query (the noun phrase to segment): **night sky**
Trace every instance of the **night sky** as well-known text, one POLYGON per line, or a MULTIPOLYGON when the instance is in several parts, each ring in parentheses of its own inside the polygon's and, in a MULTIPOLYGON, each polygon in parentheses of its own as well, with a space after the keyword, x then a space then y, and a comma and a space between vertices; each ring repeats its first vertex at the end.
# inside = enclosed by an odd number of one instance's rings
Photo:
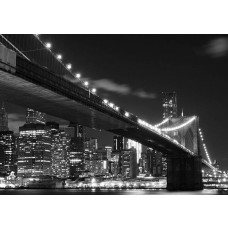
MULTIPOLYGON (((221 169, 228 170, 228 158, 227 149, 228 145, 227 132, 228 125, 226 118, 228 115, 227 100, 228 48, 228 36, 222 35, 41 35, 40 38, 44 41, 50 41, 53 46, 53 51, 63 55, 63 62, 72 63, 73 70, 81 73, 83 78, 87 78, 98 90, 98 94, 153 124, 160 122, 162 119, 162 105, 161 92, 177 92, 178 112, 179 116, 183 107, 185 117, 186 116, 196 115, 200 117, 200 126, 203 132, 206 144, 212 160, 217 159, 221 169)), ((6 103, 6 107, 9 114, 10 126, 14 131, 18 131, 18 127, 24 123, 26 109, 6 103)), ((98 137, 100 145, 112 145, 112 135, 108 133, 99 133, 89 131, 90 136, 98 137)), ((61 121, 62 125, 66 122, 61 121)))

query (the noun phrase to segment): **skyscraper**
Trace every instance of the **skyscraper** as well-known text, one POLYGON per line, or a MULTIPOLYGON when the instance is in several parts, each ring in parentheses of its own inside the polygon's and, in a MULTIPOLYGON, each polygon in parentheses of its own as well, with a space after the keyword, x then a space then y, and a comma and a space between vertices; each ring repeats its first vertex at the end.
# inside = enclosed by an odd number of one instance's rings
POLYGON ((132 147, 131 149, 121 151, 119 159, 119 163, 120 171, 119 169, 122 178, 136 178, 137 176, 138 171, 137 168, 137 156, 136 149, 132 147))
POLYGON ((51 139, 51 175, 61 178, 65 178, 69 177, 70 173, 70 138, 63 130, 59 130, 59 124, 58 124, 54 122, 47 122, 46 126, 47 130, 47 131, 50 135, 51 139))
POLYGON ((172 119, 172 117, 176 118, 177 116, 177 99, 176 92, 163 92, 162 95, 163 114, 163 119, 167 119, 165 118, 171 117, 172 119))
POLYGON ((85 132, 83 126, 80 125, 76 123, 70 123, 70 125, 66 128, 64 129, 67 135, 71 138, 70 141, 70 176, 73 177, 77 177, 81 175, 85 170, 85 163, 84 150, 85 132))
POLYGON ((15 140, 14 135, 12 131, 1 131, 0 134, 0 172, 5 174, 9 173, 8 174, 12 171, 16 172, 16 155, 15 144, 15 140))
POLYGON ((147 172, 154 176, 158 176, 156 177, 162 176, 162 153, 159 152, 150 148, 148 148, 147 153, 147 172))
POLYGON ((2 106, 0 110, 0 131, 6 131, 10 130, 8 128, 8 116, 5 109, 4 104, 3 102, 2 105, 2 106))
POLYGON ((127 149, 131 149, 132 147, 136 149, 137 157, 137 162, 138 164, 140 157, 141 159, 142 148, 142 144, 139 143, 133 140, 129 139, 127 141, 127 149))
POLYGON ((48 133, 44 124, 36 124, 32 123, 30 124, 26 124, 19 128, 18 147, 19 145, 18 152, 18 162, 17 164, 18 176, 27 177, 43 175, 51 175, 51 138, 49 133, 48 133))
POLYGON ((38 111, 32 110, 34 109, 27 108, 26 115, 26 124, 30 124, 32 123, 34 124, 38 123, 45 124, 46 122, 46 114, 38 111))
POLYGON ((125 149, 127 149, 127 139, 122 136, 114 136, 113 139, 113 151, 121 151, 125 149))

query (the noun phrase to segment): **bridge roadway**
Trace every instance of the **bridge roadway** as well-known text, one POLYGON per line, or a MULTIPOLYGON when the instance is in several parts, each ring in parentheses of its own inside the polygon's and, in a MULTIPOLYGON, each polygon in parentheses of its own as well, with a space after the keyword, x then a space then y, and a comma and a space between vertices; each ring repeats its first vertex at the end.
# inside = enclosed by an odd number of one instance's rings
POLYGON ((74 122, 76 122, 84 126, 99 130, 101 129, 130 138, 139 142, 146 146, 151 147, 160 151, 167 155, 178 155, 195 156, 187 152, 184 149, 158 133, 142 126, 137 121, 137 117, 130 114, 130 117, 126 117, 123 110, 117 111, 103 103, 103 100, 96 95, 89 92, 88 89, 82 87, 67 80, 43 67, 33 63, 17 55, 16 64, 16 72, 13 73, 8 70, 4 69, 3 64, 0 64, 0 97, 6 101, 25 107, 29 107, 54 116, 74 122))

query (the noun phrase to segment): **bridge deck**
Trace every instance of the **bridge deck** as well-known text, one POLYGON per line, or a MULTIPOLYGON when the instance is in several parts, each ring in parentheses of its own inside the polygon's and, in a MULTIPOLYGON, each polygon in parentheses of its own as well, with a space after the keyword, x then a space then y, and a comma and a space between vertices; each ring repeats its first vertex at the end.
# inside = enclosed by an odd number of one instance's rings
POLYGON ((138 121, 132 121, 131 118, 127 118, 121 113, 114 111, 110 108, 92 99, 87 95, 82 97, 78 92, 81 88, 58 76, 44 68, 24 59, 17 57, 17 62, 16 73, 12 73, 3 69, 0 66, 0 96, 6 101, 25 107, 29 107, 54 116, 74 122, 77 122, 85 126, 96 129, 103 129, 135 140, 147 146, 158 150, 168 155, 181 155, 192 156, 179 146, 158 134, 143 127, 136 122, 138 121))

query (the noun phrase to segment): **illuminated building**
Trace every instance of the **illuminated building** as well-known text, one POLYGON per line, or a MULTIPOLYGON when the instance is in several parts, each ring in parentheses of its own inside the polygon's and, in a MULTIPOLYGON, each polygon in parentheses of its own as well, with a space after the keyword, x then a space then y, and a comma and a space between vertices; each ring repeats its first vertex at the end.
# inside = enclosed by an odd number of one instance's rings
POLYGON ((15 139, 14 135, 12 131, 1 131, 0 134, 0 173, 8 174, 12 172, 16 172, 16 156, 15 143, 15 139))
POLYGON ((92 154, 93 154, 96 149, 97 151, 98 146, 97 139, 95 138, 86 138, 84 144, 84 151, 85 161, 90 161, 92 158, 92 154))
POLYGON ((150 148, 148 148, 147 153, 147 172, 151 174, 152 176, 156 176, 157 177, 162 176, 162 154, 159 152, 150 148))
POLYGON ((127 148, 127 139, 121 136, 114 136, 113 141, 113 151, 121 151, 127 148))
POLYGON ((69 177, 70 173, 70 138, 63 130, 59 130, 59 124, 54 122, 47 122, 46 126, 47 130, 50 134, 51 140, 51 175, 54 176, 61 178, 65 178, 69 177))
POLYGON ((34 109, 27 108, 26 115, 26 124, 34 124, 38 123, 45 124, 46 122, 46 114, 38 111, 32 110, 34 109))
POLYGON ((49 133, 48 133, 44 124, 26 124, 19 128, 18 147, 18 153, 17 170, 18 176, 25 177, 37 176, 42 175, 51 175, 51 138, 49 133))
POLYGON ((162 94, 163 98, 162 96, 163 113, 163 119, 165 119, 169 117, 174 118, 172 117, 176 118, 177 116, 177 99, 176 92, 163 92, 162 94))
POLYGON ((139 160, 139 169, 141 174, 146 174, 147 172, 147 152, 146 151, 142 151, 141 156, 141 158, 139 160))
POLYGON ((105 146, 105 150, 107 155, 107 160, 110 161, 111 159, 112 151, 112 147, 108 146, 105 146))
POLYGON ((0 131, 9 131, 8 126, 8 116, 5 109, 4 104, 3 102, 2 105, 2 106, 0 110, 0 131))
POLYGON ((70 123, 69 127, 65 128, 64 130, 66 134, 70 137, 70 176, 73 177, 78 177, 83 174, 83 173, 85 170, 85 166, 84 147, 84 142, 85 134, 83 126, 79 125, 75 123, 70 123))
POLYGON ((93 151, 90 160, 87 160, 85 161, 86 163, 87 170, 95 175, 105 175, 109 170, 109 163, 108 158, 111 157, 110 152, 110 148, 112 147, 101 147, 93 151))
POLYGON ((138 164, 140 157, 141 159, 142 148, 142 144, 139 143, 133 140, 129 139, 127 141, 127 146, 126 150, 127 149, 133 148, 132 147, 136 149, 137 157, 137 162, 138 164))
POLYGON ((115 177, 117 177, 120 172, 119 169, 120 171, 119 163, 120 151, 112 151, 111 156, 111 161, 109 163, 109 172, 115 177))
POLYGON ((120 152, 119 163, 119 167, 120 167, 119 171, 121 175, 122 178, 136 178, 138 173, 137 164, 137 153, 135 148, 132 148, 128 150, 124 150, 120 152))

